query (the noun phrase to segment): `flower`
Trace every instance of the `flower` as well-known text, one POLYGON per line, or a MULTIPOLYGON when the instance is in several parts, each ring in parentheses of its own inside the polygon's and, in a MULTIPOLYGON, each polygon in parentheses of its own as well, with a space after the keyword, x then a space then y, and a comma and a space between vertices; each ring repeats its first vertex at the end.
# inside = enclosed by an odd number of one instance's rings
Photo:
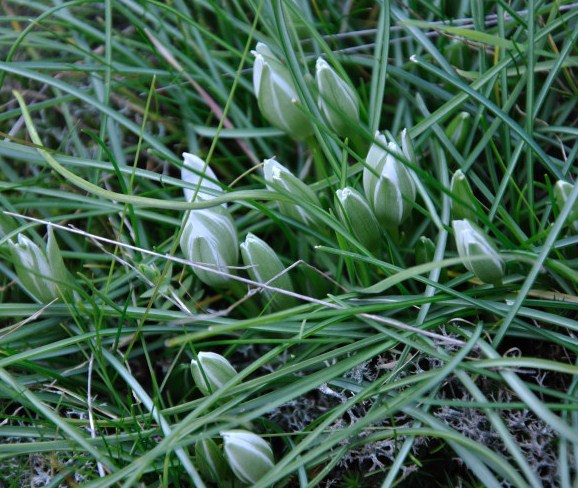
POLYGON ((253 76, 254 91, 262 114, 272 125, 286 132, 297 140, 302 140, 313 134, 313 128, 308 118, 297 104, 299 98, 289 71, 276 57, 265 43, 258 43, 253 53, 255 57, 253 76))
POLYGON ((370 148, 366 160, 366 166, 363 171, 363 185, 366 196, 379 222, 387 229, 396 228, 409 217, 416 195, 415 184, 409 171, 397 158, 397 156, 406 158, 412 155, 413 151, 408 143, 404 144, 405 151, 394 142, 387 143, 385 136, 376 132, 376 140, 370 148))
POLYGON ((190 153, 183 153, 183 166, 181 170, 181 179, 188 184, 183 190, 186 201, 191 202, 196 194, 199 199, 208 200, 215 197, 214 193, 222 192, 221 187, 216 182, 218 181, 216 176, 212 169, 199 157, 190 153), (209 189, 209 192, 204 191, 209 189))
POLYGON ((192 271, 202 282, 212 287, 224 287, 230 282, 230 272, 229 267, 237 265, 238 259, 238 239, 236 229, 232 218, 228 210, 220 206, 205 209, 201 209, 190 211, 180 238, 180 245, 183 253, 188 260, 205 266, 205 269, 195 266, 192 271), (215 272, 209 268, 214 268, 215 272))
POLYGON ((458 151, 462 150, 468 138, 471 127, 471 115, 467 112, 459 112, 450 122, 445 131, 446 135, 454 145, 458 151))
POLYGON ((421 236, 418 240, 416 244, 415 253, 415 260, 417 265, 429 263, 433 261, 435 253, 436 247, 432 240, 425 236, 421 236))
POLYGON ((368 203, 365 199, 359 192, 352 188, 348 187, 336 191, 336 196, 339 202, 337 209, 337 213, 344 225, 350 227, 354 235, 362 245, 372 252, 377 252, 381 248, 382 240, 381 236, 382 232, 375 216, 368 203))
MULTIPOLYGON (((272 286, 289 291, 293 291, 293 287, 291 279, 287 273, 283 273, 285 268, 273 249, 263 240, 250 233, 246 237, 245 242, 241 244, 241 254, 245 265, 248 266, 248 272, 253 280, 262 284, 266 283, 272 286), (278 276, 275 280, 271 281, 275 276, 278 276)), ((262 292, 267 302, 271 302, 272 306, 276 309, 281 309, 288 308, 296 304, 295 298, 290 296, 284 295, 264 288, 262 292)))
POLYGON ((259 436, 248 431, 242 430, 232 430, 219 433, 224 438, 224 447, 225 455, 234 474, 243 482, 251 485, 254 484, 273 468, 274 464, 273 452, 269 444, 259 436))
MULTIPOLYGON (((291 196, 296 200, 305 204, 320 207, 320 202, 314 191, 307 185, 295 176, 284 166, 273 159, 268 159, 264 161, 264 177, 267 184, 267 188, 272 191, 280 191, 291 196)), ((310 213, 306 207, 289 202, 283 201, 279 201, 279 208, 283 214, 307 226, 313 226, 318 230, 322 230, 326 227, 321 221, 310 213)))
POLYGON ((224 384, 237 375, 237 372, 227 359, 217 353, 209 352, 199 352, 196 359, 191 360, 190 368, 193 379, 202 394, 209 395, 221 388, 224 384))
POLYGON ((8 241, 13 260, 13 264, 21 284, 38 303, 46 303, 61 297, 70 298, 70 287, 73 281, 65 266, 51 226, 48 226, 46 250, 40 247, 22 233, 18 234, 18 242, 8 241))
POLYGON ((316 62, 316 78, 319 95, 318 98, 318 105, 329 126, 340 136, 344 137, 351 134, 352 126, 359 125, 359 105, 355 92, 329 65, 324 59, 318 58, 316 62))
MULTIPOLYGON (((554 187, 554 194, 556 205, 559 211, 561 210, 566 203, 575 185, 564 181, 558 180, 554 187)), ((574 202, 573 207, 570 212, 567 219, 567 224, 572 227, 578 232, 578 200, 574 202)))
POLYGON ((471 221, 477 221, 477 215, 475 210, 479 207, 477 200, 466 177, 461 170, 458 169, 454 174, 451 181, 450 190, 454 199, 452 199, 451 206, 452 218, 455 220, 469 219, 471 221))
POLYGON ((505 263, 487 236, 477 226, 466 219, 461 220, 453 220, 452 224, 455 236, 456 245, 459 255, 464 261, 465 267, 482 281, 486 283, 497 284, 501 284, 504 273, 505 263))

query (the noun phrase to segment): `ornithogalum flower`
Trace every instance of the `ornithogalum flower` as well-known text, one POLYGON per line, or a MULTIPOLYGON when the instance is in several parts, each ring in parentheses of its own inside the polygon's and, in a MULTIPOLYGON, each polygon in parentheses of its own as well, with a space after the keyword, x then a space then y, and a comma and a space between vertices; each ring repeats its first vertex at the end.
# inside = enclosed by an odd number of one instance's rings
POLYGON ((231 430, 219 433, 224 440, 224 446, 225 456, 234 474, 243 482, 250 485, 253 485, 273 468, 274 464, 273 452, 269 444, 259 436, 248 431, 242 430, 231 430))
POLYGON ((194 266, 193 271, 202 282, 212 287, 222 287, 227 285, 230 281, 231 266, 235 266, 238 261, 238 239, 235 225, 229 211, 221 206, 204 209, 191 210, 184 224, 184 228, 180 240, 180 246, 185 257, 189 260, 204 267, 194 266))
POLYGON ((445 133, 458 151, 461 151, 464 147, 469 135, 471 127, 471 115, 467 112, 459 112, 450 122, 446 129, 445 133))
POLYGON ((415 253, 415 260, 417 265, 429 263, 433 261, 435 253, 436 248, 434 242, 426 236, 421 236, 416 244, 415 253))
POLYGON ((18 234, 18 242, 8 241, 11 252, 15 269, 22 286, 40 303, 46 303, 61 297, 70 297, 70 287, 72 283, 72 279, 64 264, 61 253, 53 233, 53 229, 49 225, 47 242, 45 250, 39 246, 23 234, 18 234))
MULTIPOLYGON (((293 288, 291 279, 287 273, 283 273, 285 268, 276 253, 266 242, 250 233, 246 237, 246 241, 241 244, 241 254, 245 265, 250 276, 254 281, 292 292, 293 288), (271 281, 275 276, 278 276, 275 280, 271 281)), ((296 304, 295 298, 276 292, 264 288, 262 292, 266 302, 271 302, 272 307, 276 309, 281 309, 288 308, 296 304)))
POLYGON ((279 202, 279 208, 283 214, 307 226, 311 226, 322 231, 325 227, 323 223, 309 212, 306 206, 310 205, 320 207, 320 202, 314 191, 306 184, 295 176, 283 165, 273 159, 268 159, 264 161, 264 176, 268 190, 277 191, 294 197, 296 201, 302 202, 305 206, 290 202, 282 201, 279 202))
POLYGON ((222 192, 221 188, 217 183, 217 177, 211 168, 199 157, 190 153, 183 153, 183 165, 181 171, 181 177, 183 181, 187 183, 187 187, 183 188, 184 195, 187 202, 192 202, 196 194, 199 199, 206 200, 214 198, 216 193, 222 192))
POLYGON ((462 220, 454 220, 452 224, 455 236, 456 245, 459 255, 464 261, 465 267, 483 282, 497 285, 501 283, 504 275, 505 265, 503 260, 490 240, 481 229, 471 222, 466 219, 462 220))
POLYGON ((336 191, 336 195, 338 202, 336 206, 338 214, 343 224, 351 228, 354 235, 362 245, 372 252, 376 252, 381 248, 382 242, 382 232, 378 222, 373 212, 365 198, 359 192, 352 188, 347 187, 336 191))
POLYGON ((458 169, 454 174, 451 181, 450 190, 452 195, 451 210, 452 218, 455 220, 459 220, 468 219, 473 222, 477 221, 477 215, 475 210, 479 207, 478 201, 474 195, 470 185, 466 177, 462 171, 458 169))
POLYGON ((365 193, 371 207, 381 225, 387 229, 397 228, 401 224, 409 217, 416 195, 415 184, 409 171, 399 160, 399 158, 405 159, 413 154, 413 150, 406 142, 405 151, 400 148, 396 142, 387 142, 384 135, 376 133, 376 140, 370 148, 366 160, 366 166, 363 172, 363 184, 365 193))
MULTIPOLYGON (((575 185, 564 181, 560 180, 554 185, 554 194, 556 205, 559 211, 561 210, 566 203, 575 185)), ((573 206, 568 216, 567 221, 567 225, 577 231, 578 231, 578 201, 575 201, 573 206)))
POLYGON ((253 53, 255 57, 253 76, 254 91, 262 114, 272 125, 284 131, 297 140, 301 140, 313 134, 313 128, 309 120, 303 111, 298 105, 299 98, 289 71, 272 52, 266 44, 258 43, 253 53))
POLYGON ((329 126, 341 137, 350 136, 352 131, 359 123, 359 104, 355 92, 350 85, 337 74, 324 59, 318 58, 316 64, 316 78, 318 90, 318 106, 329 126))
POLYGON ((204 395, 209 395, 219 389, 228 381, 234 377, 237 373, 235 369, 226 358, 216 353, 210 352, 199 352, 196 359, 191 360, 191 374, 196 385, 204 395))

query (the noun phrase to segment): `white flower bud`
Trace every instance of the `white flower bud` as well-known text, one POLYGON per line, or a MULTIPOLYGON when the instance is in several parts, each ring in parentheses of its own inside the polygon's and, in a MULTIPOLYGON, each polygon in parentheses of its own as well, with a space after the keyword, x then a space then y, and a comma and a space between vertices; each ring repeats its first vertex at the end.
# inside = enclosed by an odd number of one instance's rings
POLYGON ((461 112, 453 118, 447 127, 445 133, 458 151, 462 150, 469 136, 472 124, 471 115, 467 112, 461 112))
POLYGON ((279 61, 265 44, 258 43, 255 51, 251 51, 255 56, 253 75, 253 84, 259 107, 264 117, 274 126, 286 132, 297 140, 301 140, 313 134, 313 127, 304 112, 297 106, 298 96, 291 76, 287 68, 279 61))
MULTIPOLYGON (((293 291, 293 287, 291 279, 287 273, 281 274, 285 269, 282 263, 274 251, 266 242, 250 233, 246 237, 245 242, 241 244, 240 248, 244 264, 248 267, 247 271, 253 280, 260 283, 267 283, 272 286, 289 291, 293 291), (281 275, 273 281, 268 283, 271 279, 277 275, 281 275)), ((270 302, 275 309, 282 309, 289 308, 296 304, 295 298, 265 289, 262 291, 266 303, 270 302)))
POLYGON ((211 267, 218 271, 227 275, 215 273, 208 269, 200 269, 194 266, 193 271, 202 282, 212 287, 224 287, 230 282, 230 272, 229 267, 237 265, 238 259, 238 239, 236 229, 230 213, 224 207, 219 206, 206 209, 194 210, 190 212, 180 239, 180 245, 183 253, 188 260, 211 267))
POLYGON ((503 260, 489 239, 482 230, 466 219, 452 221, 456 244, 459 256, 464 260, 465 267, 482 281, 486 283, 497 284, 501 284, 505 269, 505 265, 503 260), (484 260, 479 258, 484 256, 484 260))
POLYGON ((18 244, 9 241, 14 267, 23 287, 40 303, 46 303, 63 296, 69 298, 71 279, 70 275, 65 266, 57 243, 54 236, 52 227, 48 226, 47 246, 45 251, 23 234, 18 234, 18 244))
POLYGON ((318 101, 318 105, 329 126, 341 137, 350 136, 353 126, 359 125, 359 105, 355 92, 329 65, 324 59, 318 58, 316 62, 316 77, 319 94, 318 101))
POLYGON ((227 382, 236 376, 237 372, 227 359, 220 355, 212 352, 200 352, 197 356, 197 360, 193 359, 190 366, 193 379, 196 385, 203 395, 209 395, 222 387, 227 382))
POLYGON ((380 224, 386 228, 396 228, 409 217, 416 195, 415 184, 410 173, 402 163, 397 160, 396 155, 406 157, 397 143, 391 142, 387 144, 389 152, 382 148, 386 143, 385 137, 377 133, 375 143, 371 146, 366 159, 367 166, 363 171, 363 186, 368 200, 380 224))
MULTIPOLYGON (((320 202, 314 191, 306 184, 293 175, 287 168, 278 162, 272 159, 268 159, 264 161, 264 177, 266 181, 268 190, 277 191, 281 190, 285 193, 294 196, 296 200, 305 203, 320 207, 320 202)), ((308 226, 312 226, 320 230, 324 229, 325 225, 307 211, 305 207, 289 202, 279 201, 279 208, 283 214, 308 226)))
POLYGON ((454 174, 451 181, 450 190, 454 199, 452 199, 451 206, 452 218, 455 220, 459 220, 468 219, 474 223, 477 219, 477 215, 474 209, 478 208, 478 202, 474 195, 470 185, 466 177, 461 170, 458 169, 454 174))
POLYGON ((219 433, 224 438, 224 445, 225 455, 233 472, 242 482, 253 485, 274 467, 274 461, 272 449, 267 442, 257 435, 245 430, 232 430, 219 433))
POLYGON ((207 200, 214 198, 215 194, 223 191, 216 182, 217 178, 213 171, 202 159, 195 155, 185 152, 183 155, 183 166, 181 170, 181 179, 189 185, 183 189, 186 202, 192 202, 196 193, 198 199, 207 200))
POLYGON ((427 237, 421 236, 416 244, 415 255, 416 264, 419 265, 429 263, 433 261, 436 249, 435 245, 433 241, 427 237))
POLYGON ((338 214, 343 224, 350 227, 353 233, 362 245, 372 252, 376 252, 381 248, 382 240, 382 232, 375 216, 368 203, 359 192, 347 186, 345 189, 335 191, 340 204, 336 205, 338 214))
MULTIPOLYGON (((559 211, 562 209, 569 197, 575 185, 564 181, 558 180, 554 187, 554 194, 556 205, 559 211)), ((578 201, 575 201, 574 205, 569 214, 567 220, 567 225, 574 228, 574 230, 578 231, 578 201)))

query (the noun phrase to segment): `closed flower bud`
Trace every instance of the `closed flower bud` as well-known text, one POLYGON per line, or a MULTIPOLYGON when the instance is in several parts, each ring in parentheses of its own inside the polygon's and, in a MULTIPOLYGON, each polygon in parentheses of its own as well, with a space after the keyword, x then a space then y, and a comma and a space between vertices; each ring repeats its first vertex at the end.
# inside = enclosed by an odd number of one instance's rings
POLYGON ((465 175, 461 170, 457 170, 454 174, 451 181, 450 190, 452 194, 451 211, 453 220, 459 220, 468 219, 473 222, 477 221, 477 216, 476 211, 479 207, 478 202, 465 175))
POLYGON ((222 451, 212 439, 203 439, 195 444, 196 463, 201 474, 207 481, 215 483, 232 478, 232 473, 222 451))
MULTIPOLYGON (((561 210, 566 203, 573 189, 574 185, 573 184, 560 180, 554 185, 554 194, 556 205, 559 211, 561 210)), ((578 201, 574 201, 574 205, 569 214, 567 220, 567 225, 572 227, 578 232, 578 201)))
MULTIPOLYGON (((246 238, 245 242, 240 245, 243 261, 252 280, 289 291, 293 292, 293 287, 291 279, 287 273, 282 274, 285 268, 273 249, 264 241, 249 232, 246 238), (269 282, 273 277, 281 275, 273 281, 269 282)), ((296 301, 294 297, 289 296, 268 290, 265 288, 262 292, 267 303, 270 302, 275 309, 285 309, 295 305, 296 301)))
MULTIPOLYGON (((315 206, 320 206, 320 202, 314 191, 309 188, 310 187, 296 177, 283 165, 272 159, 268 159, 264 161, 264 177, 266 181, 268 189, 272 191, 281 191, 286 194, 294 197, 296 201, 301 202, 315 206)), ((290 202, 280 201, 279 208, 283 214, 305 225, 315 227, 319 230, 323 230, 325 226, 318 219, 311 215, 305 207, 290 202)))
POLYGON ((421 236, 416 244, 415 255, 416 264, 420 265, 430 263, 433 261, 436 249, 435 245, 433 241, 427 237, 421 236))
MULTIPOLYGON (((418 240, 416 244, 415 253, 415 259, 416 265, 420 265, 427 264, 434 262, 436 249, 436 245, 432 240, 425 236, 421 236, 418 240)), ((447 281, 447 270, 444 266, 440 271, 439 277, 439 281, 447 281)))
POLYGON ((267 442, 257 435, 245 430, 232 430, 220 433, 224 440, 224 445, 225 455, 233 472, 242 482, 253 485, 274 467, 274 461, 272 449, 267 442))
POLYGON ((329 126, 341 137, 351 135, 352 129, 359 124, 359 105, 355 92, 329 65, 324 59, 318 58, 316 64, 316 78, 319 95, 318 100, 318 105, 329 126))
POLYGON ((191 360, 191 374, 196 385, 203 395, 209 395, 222 387, 227 382, 237 375, 237 372, 227 359, 220 355, 212 352, 199 352, 196 359, 191 360))
POLYGON ((51 227, 49 225, 46 251, 40 247, 23 234, 18 234, 18 243, 16 244, 10 240, 9 244, 16 272, 23 287, 40 303, 46 303, 61 297, 70 298, 71 277, 65 266, 51 227))
POLYGON ((354 235, 361 244, 374 253, 380 250, 382 242, 382 231, 376 218, 368 203, 362 195, 352 188, 348 187, 341 190, 337 190, 336 195, 339 202, 336 206, 338 214, 343 224, 350 227, 354 235))
POLYGON ((186 201, 191 202, 196 194, 199 199, 208 200, 215 197, 215 192, 222 192, 222 190, 216 182, 217 178, 215 174, 212 170, 201 158, 189 153, 183 153, 183 166, 181 170, 181 179, 188 184, 183 190, 186 201))
POLYGON ((201 269, 193 266, 193 272, 202 282, 212 287, 224 287, 230 282, 230 266, 235 266, 238 261, 238 239, 236 229, 232 218, 229 212, 221 206, 205 209, 194 210, 190 212, 180 239, 180 246, 185 257, 191 261, 214 269, 220 273, 213 272, 209 269, 201 269))
POLYGON ((416 195, 415 184, 410 173, 404 165, 396 158, 396 154, 405 157, 400 147, 394 141, 387 144, 384 135, 376 134, 376 142, 371 146, 366 161, 367 166, 363 171, 363 186, 368 200, 380 224, 387 229, 396 228, 409 217, 416 195), (382 147, 387 146, 389 152, 382 147))
POLYGON ((275 56, 269 48, 263 43, 258 43, 255 51, 251 51, 255 56, 253 75, 253 84, 259 107, 264 117, 274 126, 286 132, 297 140, 301 140, 313 134, 313 127, 304 112, 297 106, 298 96, 289 71, 275 56))
POLYGON ((504 273, 505 264, 503 260, 488 237, 477 226, 466 219, 452 221, 458 253, 460 257, 464 260, 465 267, 482 281, 486 283, 497 284, 501 284, 504 273))
POLYGON ((468 138, 471 127, 471 115, 467 112, 459 112, 450 122, 446 129, 445 133, 450 140, 460 152, 463 148, 468 138))

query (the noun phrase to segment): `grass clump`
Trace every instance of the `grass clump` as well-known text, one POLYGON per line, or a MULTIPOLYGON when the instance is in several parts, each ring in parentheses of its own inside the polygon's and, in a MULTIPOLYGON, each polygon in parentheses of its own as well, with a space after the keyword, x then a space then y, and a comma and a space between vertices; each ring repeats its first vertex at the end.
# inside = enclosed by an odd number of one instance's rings
POLYGON ((0 474, 6 486, 133 486, 348 486, 573 486, 577 481, 576 354, 578 350, 576 131, 578 10, 573 2, 339 2, 273 1, 182 2, 124 1, 50 3, 6 0, 0 23, 0 296, 0 474))

